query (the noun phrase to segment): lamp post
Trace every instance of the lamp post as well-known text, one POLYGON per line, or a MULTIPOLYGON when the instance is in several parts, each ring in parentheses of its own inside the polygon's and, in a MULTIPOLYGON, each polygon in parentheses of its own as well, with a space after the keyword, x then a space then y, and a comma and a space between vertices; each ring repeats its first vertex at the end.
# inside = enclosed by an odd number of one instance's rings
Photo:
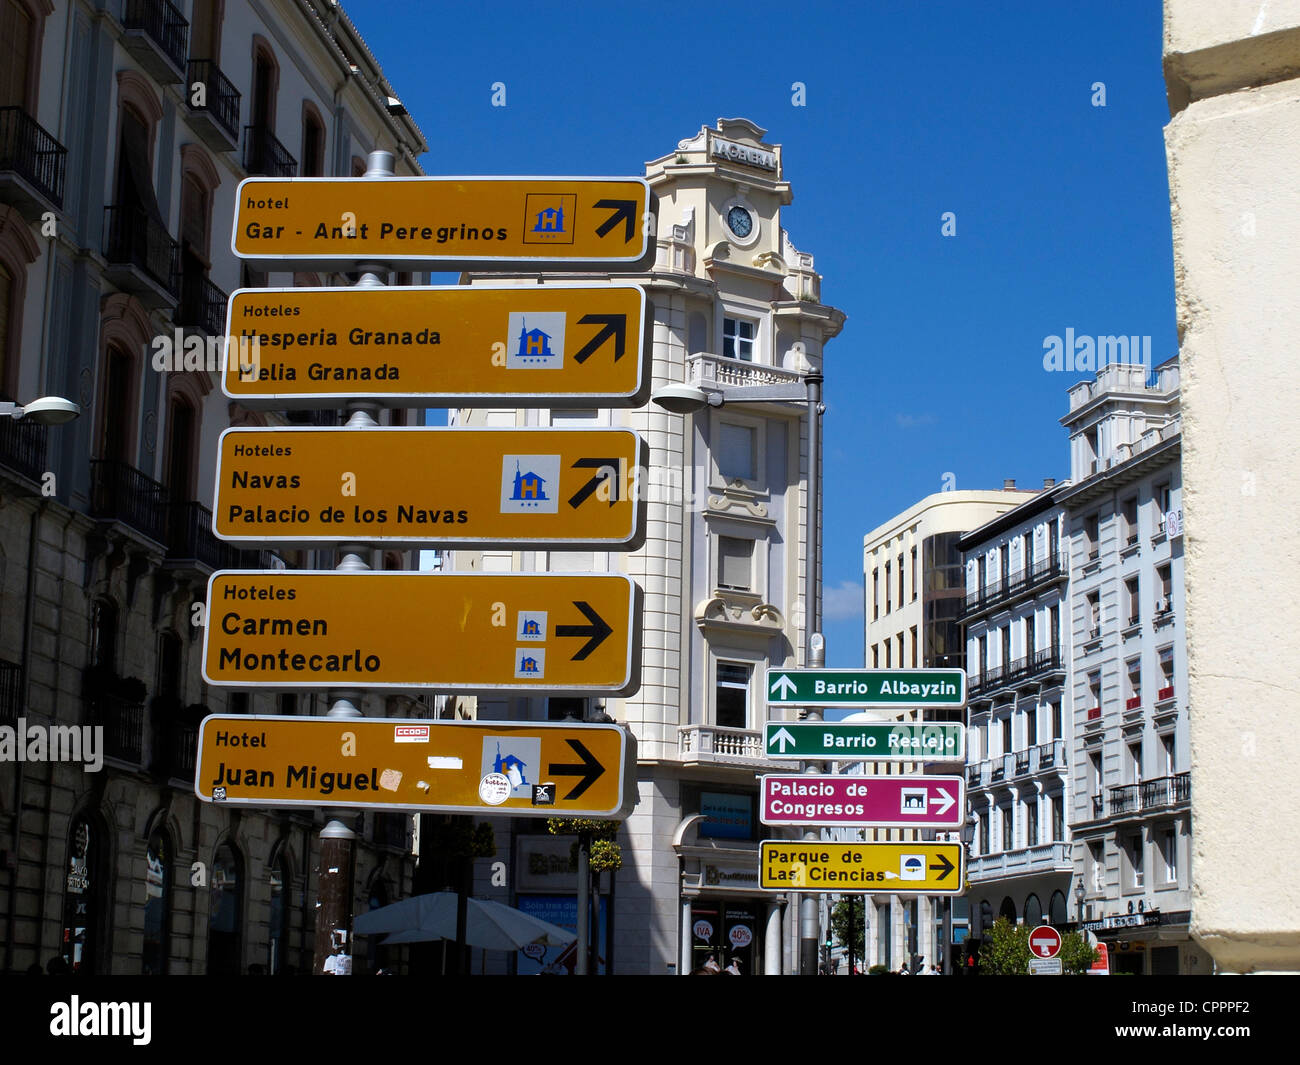
MULTIPOLYGON (((824 665, 824 639, 820 629, 819 573, 821 552, 820 493, 820 446, 823 375, 817 371, 804 374, 802 384, 703 388, 685 384, 670 384, 657 389, 650 398, 669 413, 693 414, 708 408, 719 408, 725 405, 764 403, 806 403, 808 422, 808 463, 806 526, 807 555, 804 578, 805 617, 805 666, 815 668, 824 665)), ((819 937, 817 904, 814 896, 804 895, 799 906, 800 932, 799 970, 804 975, 815 975, 818 970, 819 937)), ((821 720, 820 709, 808 709, 806 720, 821 720)), ((805 838, 817 839, 816 833, 809 832, 805 838)), ((814 766, 808 772, 819 772, 814 766)))
MULTIPOLYGON (((953 975, 952 960, 952 896, 944 896, 943 930, 944 950, 942 962, 942 975, 953 975)), ((960 838, 963 849, 963 868, 967 867, 969 863, 967 852, 974 838, 976 823, 975 819, 968 809, 966 818, 960 831, 960 838)))
POLYGON ((1074 894, 1076 902, 1076 920, 1077 930, 1082 936, 1083 932, 1083 902, 1086 894, 1086 890, 1081 878, 1075 882, 1074 894))
POLYGON ((62 397, 48 396, 31 401, 23 406, 11 401, 0 401, 0 416, 8 416, 16 420, 27 418, 38 424, 49 425, 64 424, 77 418, 81 412, 79 405, 62 397))

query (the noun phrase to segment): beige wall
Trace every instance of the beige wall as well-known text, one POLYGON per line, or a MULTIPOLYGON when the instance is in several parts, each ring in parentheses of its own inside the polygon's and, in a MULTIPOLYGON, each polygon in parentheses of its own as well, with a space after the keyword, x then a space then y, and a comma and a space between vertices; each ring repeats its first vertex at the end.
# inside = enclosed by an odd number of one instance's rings
POLYGON ((1300 792, 1295 775, 1300 758, 1300 656, 1294 637, 1300 626, 1300 538, 1294 482, 1300 454, 1295 353, 1300 326, 1300 185, 1296 180, 1300 131, 1300 3, 1229 0, 1165 0, 1165 68, 1173 117, 1166 130, 1183 384, 1183 461, 1192 767, 1193 877, 1192 930, 1224 969, 1300 969, 1300 836, 1296 823, 1300 792))

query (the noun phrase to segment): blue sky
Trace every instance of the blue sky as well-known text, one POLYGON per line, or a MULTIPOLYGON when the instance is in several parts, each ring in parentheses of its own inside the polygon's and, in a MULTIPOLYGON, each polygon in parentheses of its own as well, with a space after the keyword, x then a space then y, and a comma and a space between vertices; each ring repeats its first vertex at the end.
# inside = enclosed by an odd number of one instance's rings
POLYGON ((999 487, 1008 476, 1024 487, 1069 475, 1067 442, 1060 424, 1067 387, 1083 375, 1043 370, 1044 338, 1064 334, 1149 336, 1156 364, 1176 353, 1171 237, 1162 127, 1169 119, 1161 70, 1161 5, 1154 0, 1092 4, 914 2, 655 5, 490 3, 447 6, 407 0, 346 0, 345 6, 432 147, 422 162, 428 173, 641 175, 644 164, 721 116, 750 118, 782 146, 795 201, 782 217, 796 247, 815 256, 825 301, 847 312, 846 328, 826 349, 824 576, 828 665, 862 666, 862 535, 953 477, 958 489, 999 487), (956 236, 940 235, 944 211, 956 214, 956 236), (496 82, 505 84, 506 107, 490 105, 496 82), (805 84, 806 106, 793 105, 793 82, 805 84), (1105 106, 1094 106, 1097 82, 1104 83, 1105 106))

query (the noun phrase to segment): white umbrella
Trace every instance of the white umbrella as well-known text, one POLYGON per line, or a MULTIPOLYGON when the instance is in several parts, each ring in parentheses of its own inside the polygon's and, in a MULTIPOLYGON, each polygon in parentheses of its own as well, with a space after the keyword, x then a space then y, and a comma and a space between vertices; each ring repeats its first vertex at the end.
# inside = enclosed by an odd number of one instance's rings
MULTIPOLYGON (((457 895, 452 892, 439 892, 406 899, 359 916, 354 920, 354 933, 364 935, 389 933, 383 944, 388 945, 456 938, 457 895)), ((465 941, 469 945, 498 950, 515 950, 527 944, 566 945, 577 939, 576 934, 498 902, 468 898, 465 941)))

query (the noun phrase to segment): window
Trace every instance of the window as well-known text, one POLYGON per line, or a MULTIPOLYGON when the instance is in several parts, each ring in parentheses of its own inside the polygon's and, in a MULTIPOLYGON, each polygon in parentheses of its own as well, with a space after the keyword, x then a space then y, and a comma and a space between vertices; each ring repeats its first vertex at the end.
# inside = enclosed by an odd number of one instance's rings
POLYGON ((1126 668, 1128 691, 1126 703, 1126 709, 1134 709, 1141 706, 1141 661, 1139 657, 1127 661, 1126 668))
POLYGON ((884 669, 892 668, 892 643, 887 637, 884 642, 885 664, 884 669))
POLYGON ((987 580, 987 558, 981 554, 977 561, 977 582, 976 591, 982 593, 985 587, 987 580))
POLYGON ((1159 666, 1161 674, 1162 687, 1157 697, 1161 700, 1173 697, 1174 677, 1174 654, 1172 646, 1159 650, 1159 666))
POLYGON ((912 601, 916 601, 918 594, 918 582, 917 549, 914 545, 911 549, 911 597, 912 601))
POLYGON ((1062 795, 1054 795, 1049 798, 1051 809, 1052 842, 1061 842, 1065 840, 1064 806, 1062 795))
POLYGON ((1091 874, 1091 889, 1094 894, 1099 894, 1104 891, 1105 883, 1105 873, 1103 843, 1099 842, 1089 843, 1089 863, 1091 874))
POLYGON ((904 592, 905 582, 904 556, 901 552, 897 557, 898 601, 901 607, 905 600, 904 592))
POLYGON ((1153 489, 1153 498, 1157 508, 1157 519, 1156 526, 1160 534, 1165 533, 1165 518, 1171 508, 1172 498, 1170 482, 1165 481, 1155 485, 1153 489))
POLYGON ((1036 650, 1036 619, 1034 613, 1029 613, 1024 619, 1024 632, 1025 638, 1024 649, 1026 658, 1031 660, 1036 650))
POLYGON ((210 898, 207 972, 212 975, 241 975, 242 903, 242 876, 239 856, 229 843, 222 843, 216 849, 210 869, 210 898))
POLYGON ((94 974, 105 905, 104 876, 104 857, 101 851, 99 823, 80 815, 74 822, 70 834, 66 868, 61 953, 67 967, 64 972, 76 974, 94 974))
POLYGON ((1172 594, 1172 568, 1170 562, 1157 567, 1157 592, 1156 613, 1158 617, 1172 612, 1173 607, 1172 594))
POLYGON ((320 176, 324 174, 325 129, 322 119, 311 104, 304 102, 302 128, 302 159, 300 172, 302 176, 320 176))
POLYGON ((1087 559, 1091 561, 1097 559, 1100 551, 1099 532, 1099 515, 1095 513, 1085 517, 1083 526, 1084 542, 1084 547, 1087 553, 1087 559))
POLYGON ((1009 586, 1010 566, 1010 544, 1009 542, 1002 545, 999 551, 1000 569, 1000 574, 1001 580, 1000 587, 1005 592, 1009 586))
POLYGON ((1026 747, 1031 748, 1037 745, 1038 741, 1037 716, 1037 712, 1036 708, 1030 708, 1025 715, 1026 731, 1026 747))
POLYGON ((586 716, 586 699, 581 697, 549 697, 547 701, 547 721, 562 721, 566 720, 583 721, 586 716))
POLYGON ((168 918, 171 877, 170 873, 171 855, 167 836, 156 830, 150 837, 147 845, 143 908, 142 974, 147 975, 164 975, 167 971, 168 949, 168 918))
POLYGON ((1136 625, 1140 620, 1140 580, 1138 575, 1125 580, 1125 585, 1128 602, 1128 625, 1136 625))
POLYGON ((95 601, 92 614, 91 659, 92 666, 109 671, 115 671, 118 621, 118 611, 116 606, 111 600, 101 599, 95 601))
POLYGON ((1090 794, 1095 797, 1099 797, 1101 793, 1103 777, 1102 766, 1102 756, 1100 751, 1088 752, 1088 786, 1090 794))
POLYGON ((723 357, 738 359, 744 361, 753 361, 755 322, 734 318, 724 317, 723 324, 723 357))
POLYGON ((1141 741, 1127 745, 1126 749, 1127 755, 1127 783, 1135 784, 1141 782, 1143 778, 1142 773, 1143 769, 1142 748, 1141 741))
POLYGON ((920 667, 920 661, 918 655, 918 628, 914 626, 910 629, 911 641, 911 659, 913 667, 920 667))
POLYGON ((1178 880, 1177 855, 1177 831, 1173 828, 1162 830, 1159 840, 1159 844, 1162 862, 1164 869, 1164 881, 1168 884, 1176 884, 1178 880))
POLYGON ((1099 637, 1101 628, 1101 615, 1100 598, 1098 592, 1089 592, 1086 597, 1086 614, 1089 639, 1095 639, 1099 637))
POLYGON ((1050 709, 1050 715, 1052 726, 1052 732, 1051 739, 1056 740, 1063 739, 1062 722, 1062 707, 1059 702, 1051 704, 1050 709))
POLYGON ((1100 716, 1100 710, 1102 698, 1101 681, 1101 674, 1099 670, 1088 675, 1089 717, 1100 716), (1096 716, 1092 713, 1094 709, 1098 710, 1096 716))
POLYGON ((885 614, 890 613, 892 609, 891 588, 891 563, 886 560, 885 567, 885 614))
POLYGON ((1025 846, 1030 847, 1037 846, 1039 842, 1039 807, 1036 797, 1031 797, 1026 803, 1026 835, 1025 846))
POLYGON ((1013 751, 1012 722, 1010 715, 1001 719, 1002 754, 1009 754, 1013 751))
POLYGON ((880 668, 879 657, 880 659, 880 650, 879 645, 874 645, 872 648, 872 668, 880 668))
POLYGON ((754 541, 726 536, 718 536, 718 588, 725 589, 750 591, 753 586, 753 567, 754 541))
POLYGON ((980 819, 979 826, 979 842, 980 854, 985 855, 990 853, 990 818, 985 817, 980 819))
POLYGON ((999 638, 1001 650, 1001 660, 1003 670, 1009 672, 1011 660, 1011 630, 1009 624, 999 629, 999 638))
POLYGON ((1132 546, 1138 542, 1138 503, 1137 496, 1133 496, 1124 500, 1121 505, 1121 526, 1126 546, 1132 546))
POLYGON ((987 634, 981 634, 978 639, 978 669, 981 674, 986 673, 988 669, 988 639, 987 634))
POLYGON ((1060 645, 1060 608, 1059 604, 1055 604, 1050 608, 1049 627, 1049 636, 1050 646, 1053 651, 1058 650, 1060 645))
POLYGON ((726 481, 740 480, 753 482, 757 480, 757 433, 754 427, 721 421, 719 425, 719 441, 718 460, 719 472, 726 481))
POLYGON ((281 693, 278 697, 278 707, 277 711, 280 716, 296 716, 298 708, 298 697, 296 693, 281 693))
POLYGON ((1171 777, 1177 774, 1175 748, 1175 735, 1172 732, 1160 735, 1161 755, 1161 771, 1164 776, 1171 777))
POLYGON ((287 861, 281 854, 270 864, 269 873, 270 904, 267 975, 277 975, 286 972, 286 956, 290 935, 291 899, 289 893, 291 879, 287 861))
POLYGON ((747 727, 749 685, 752 666, 737 663, 717 662, 716 705, 715 722, 720 727, 743 729, 747 727))
POLYGON ((873 620, 878 619, 879 615, 879 567, 874 567, 872 573, 872 592, 873 620))
POLYGON ((1144 859, 1141 835, 1136 835, 1129 838, 1126 848, 1128 856, 1130 875, 1130 887, 1134 889, 1141 889, 1144 885, 1144 859))
POLYGON ((1014 835, 1014 817, 1013 808, 1009 805, 1001 808, 1001 850, 1006 851, 1014 849, 1015 842, 1014 835))

